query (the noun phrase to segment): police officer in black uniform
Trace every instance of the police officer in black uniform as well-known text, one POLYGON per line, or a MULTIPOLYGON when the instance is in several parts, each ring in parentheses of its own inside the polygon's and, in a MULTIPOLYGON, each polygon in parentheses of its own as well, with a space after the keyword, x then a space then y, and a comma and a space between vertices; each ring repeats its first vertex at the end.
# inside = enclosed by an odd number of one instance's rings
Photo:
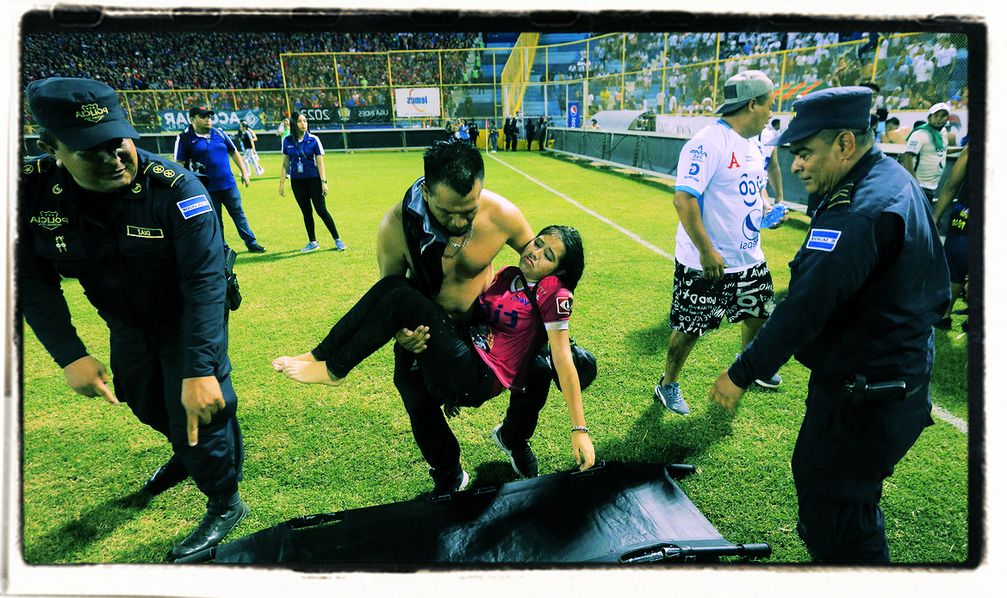
POLYGON ((516 114, 507 118, 504 125, 505 145, 505 151, 516 151, 517 147, 517 140, 519 129, 516 114))
POLYGON ((773 373, 793 355, 811 370, 805 416, 793 452, 792 467, 798 499, 798 532, 817 562, 885 563, 889 558, 883 515, 879 508, 883 481, 931 422, 929 384, 934 355, 932 326, 940 318, 948 301, 948 270, 925 195, 913 177, 874 146, 870 122, 871 90, 861 87, 840 87, 812 93, 795 103, 796 116, 779 140, 794 156, 793 168, 817 204, 806 239, 791 263, 789 294, 777 307, 751 344, 711 388, 710 399, 732 410, 750 382, 773 373))
POLYGON ((171 443, 174 454, 143 486, 153 496, 191 477, 208 499, 206 514, 198 526, 168 553, 169 560, 183 559, 219 543, 249 511, 238 495, 243 453, 227 349, 224 260, 221 230, 205 189, 190 172, 133 145, 139 135, 126 119, 115 92, 105 84, 88 79, 52 78, 29 83, 26 92, 32 113, 41 128, 38 146, 48 155, 24 163, 19 196, 17 266, 20 309, 45 348, 65 373, 68 385, 80 395, 104 397, 109 403, 126 402, 139 420, 163 434, 171 443), (77 335, 60 288, 60 276, 76 278, 110 330, 110 362, 115 395, 109 387, 109 372, 87 350, 77 335))

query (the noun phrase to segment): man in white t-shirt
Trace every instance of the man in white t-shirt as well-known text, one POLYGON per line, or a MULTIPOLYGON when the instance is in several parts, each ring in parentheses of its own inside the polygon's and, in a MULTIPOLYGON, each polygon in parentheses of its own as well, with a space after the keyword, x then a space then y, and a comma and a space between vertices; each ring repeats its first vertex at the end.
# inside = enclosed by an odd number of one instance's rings
POLYGON ((937 89, 943 98, 948 94, 948 87, 950 79, 953 73, 957 54, 957 49, 949 39, 939 39, 933 50, 935 66, 935 72, 934 79, 937 84, 937 89))
POLYGON ((945 126, 949 118, 950 108, 947 103, 942 102, 933 105, 928 112, 927 122, 914 129, 908 138, 905 152, 899 159, 901 164, 914 175, 930 201, 935 203, 937 189, 945 168, 948 136, 945 126))
MULTIPOLYGON (((749 344, 774 307, 773 283, 760 245, 760 224, 768 206, 762 198, 766 180, 765 159, 756 137, 768 122, 773 104, 773 83, 762 71, 741 71, 726 81, 723 104, 715 110, 723 118, 701 130, 685 144, 679 156, 674 204, 680 220, 676 236, 674 288, 669 322, 671 329, 665 370, 653 396, 671 411, 682 414, 689 412, 679 386, 679 373, 700 335, 718 327, 725 315, 731 323, 742 322, 742 346, 749 344)), ((756 383, 769 388, 778 387, 782 380, 775 373, 771 379, 756 383)))
POLYGON ((914 58, 912 65, 912 67, 917 85, 922 85, 930 82, 935 68, 933 63, 926 55, 921 53, 914 58))

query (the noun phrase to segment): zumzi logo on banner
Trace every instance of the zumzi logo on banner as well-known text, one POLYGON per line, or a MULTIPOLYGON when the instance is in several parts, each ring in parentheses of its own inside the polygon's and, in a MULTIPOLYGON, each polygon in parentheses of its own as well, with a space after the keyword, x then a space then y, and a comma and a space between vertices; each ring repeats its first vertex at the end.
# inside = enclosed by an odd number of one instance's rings
POLYGON ((440 94, 438 88, 396 88, 395 93, 395 107, 397 117, 437 117, 441 116, 440 107, 440 94))
MULTIPOLYGON (((254 110, 219 110, 212 116, 211 125, 228 131, 239 129, 239 124, 243 121, 252 129, 259 128, 263 120, 263 110, 252 109, 254 110)), ((159 114, 162 131, 181 131, 187 128, 190 123, 187 111, 160 111, 159 114)))

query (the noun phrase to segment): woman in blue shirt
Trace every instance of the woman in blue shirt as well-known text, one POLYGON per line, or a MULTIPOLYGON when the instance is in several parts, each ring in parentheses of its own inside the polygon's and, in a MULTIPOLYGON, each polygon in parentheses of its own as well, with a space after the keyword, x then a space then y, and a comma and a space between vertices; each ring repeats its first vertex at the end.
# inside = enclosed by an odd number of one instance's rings
POLYGON ((324 223, 335 242, 335 248, 340 251, 346 250, 346 246, 340 239, 334 222, 326 207, 325 198, 328 192, 324 161, 324 152, 319 138, 308 132, 308 124, 305 115, 293 111, 291 119, 294 124, 293 131, 282 140, 283 163, 282 170, 288 175, 281 177, 279 188, 280 197, 285 195, 285 180, 289 177, 293 194, 302 213, 309 242, 301 251, 306 253, 320 248, 315 236, 315 226, 312 207, 324 223))

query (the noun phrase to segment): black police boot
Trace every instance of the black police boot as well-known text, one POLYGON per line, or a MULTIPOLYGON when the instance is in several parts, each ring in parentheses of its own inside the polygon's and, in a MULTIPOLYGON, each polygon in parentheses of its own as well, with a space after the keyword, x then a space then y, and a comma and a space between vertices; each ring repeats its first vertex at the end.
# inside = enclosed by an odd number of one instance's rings
POLYGON ((169 552, 168 560, 173 562, 206 550, 216 545, 246 516, 250 513, 250 508, 241 500, 237 491, 227 496, 213 496, 208 499, 206 512, 200 524, 184 539, 169 552))
POLYGON ((156 470, 144 484, 143 491, 152 496, 155 496, 175 486, 187 479, 189 475, 182 462, 177 455, 173 455, 170 460, 156 470))

